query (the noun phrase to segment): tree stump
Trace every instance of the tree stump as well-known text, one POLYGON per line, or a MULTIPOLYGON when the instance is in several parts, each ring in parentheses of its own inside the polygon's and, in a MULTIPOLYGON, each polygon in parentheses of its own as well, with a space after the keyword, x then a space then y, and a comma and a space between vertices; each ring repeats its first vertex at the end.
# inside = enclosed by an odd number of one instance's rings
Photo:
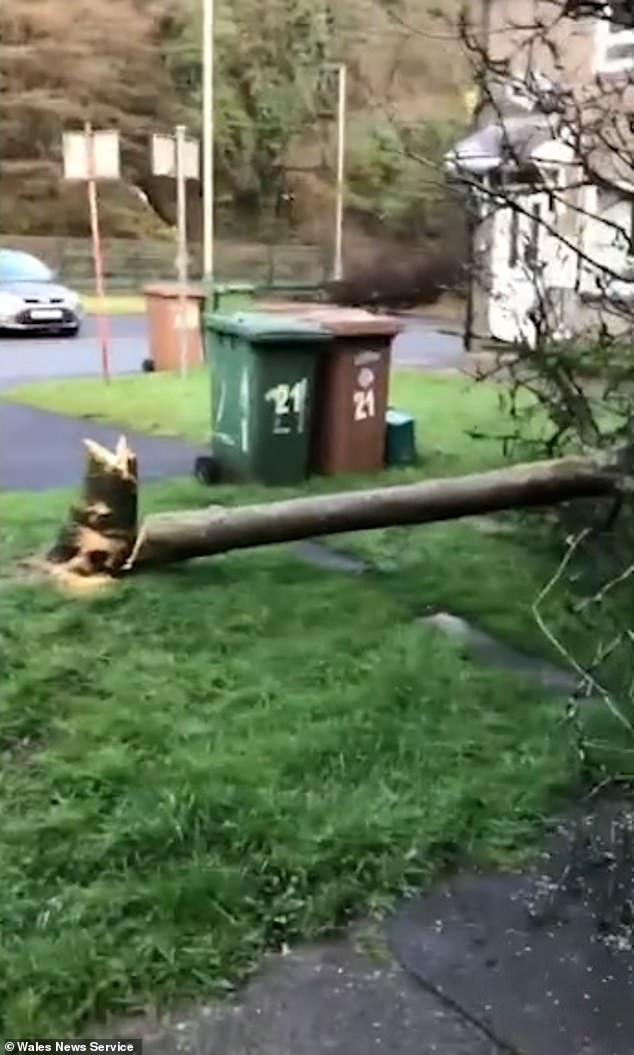
POLYGON ((122 570, 132 552, 136 540, 138 507, 137 478, 137 459, 122 435, 114 452, 91 440, 83 440, 87 451, 87 461, 81 500, 72 507, 55 543, 46 555, 47 563, 71 575, 85 577, 101 576, 114 577, 122 570))

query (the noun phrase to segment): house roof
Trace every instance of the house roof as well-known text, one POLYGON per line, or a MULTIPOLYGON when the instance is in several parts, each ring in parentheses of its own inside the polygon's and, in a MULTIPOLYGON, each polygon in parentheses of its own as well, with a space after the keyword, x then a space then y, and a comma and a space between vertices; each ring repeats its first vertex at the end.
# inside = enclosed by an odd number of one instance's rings
POLYGON ((450 172, 459 176, 461 171, 472 175, 482 175, 495 170, 506 164, 515 165, 534 160, 534 153, 541 145, 557 138, 557 129, 553 116, 541 113, 525 113, 506 116, 503 120, 488 124, 457 143, 455 147, 445 157, 445 163, 450 172))
MULTIPOLYGON (((453 176, 479 177, 503 168, 510 169, 554 161, 577 165, 586 172, 586 178, 634 194, 634 167, 632 163, 632 128, 621 127, 634 110, 634 84, 627 98, 623 95, 621 102, 625 107, 620 123, 613 113, 584 113, 580 122, 576 108, 568 112, 566 87, 555 83, 534 69, 522 75, 501 74, 490 78, 487 97, 479 109, 481 127, 459 142, 445 157, 446 170, 453 176)), ((609 106, 610 96, 603 103, 609 106)))

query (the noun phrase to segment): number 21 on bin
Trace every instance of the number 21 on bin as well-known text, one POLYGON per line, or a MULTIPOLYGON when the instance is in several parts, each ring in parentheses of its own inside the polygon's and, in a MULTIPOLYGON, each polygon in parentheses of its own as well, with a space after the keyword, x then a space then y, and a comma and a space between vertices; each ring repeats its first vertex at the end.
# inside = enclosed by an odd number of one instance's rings
POLYGON ((358 388, 353 392, 354 416, 356 422, 374 418, 376 413, 374 388, 375 376, 373 371, 364 367, 358 372, 357 381, 358 388))
POLYGON ((304 433, 308 385, 306 377, 292 385, 281 383, 265 393, 265 401, 274 403, 274 415, 273 432, 278 435, 291 433, 291 414, 297 418, 296 429, 299 434, 304 433))

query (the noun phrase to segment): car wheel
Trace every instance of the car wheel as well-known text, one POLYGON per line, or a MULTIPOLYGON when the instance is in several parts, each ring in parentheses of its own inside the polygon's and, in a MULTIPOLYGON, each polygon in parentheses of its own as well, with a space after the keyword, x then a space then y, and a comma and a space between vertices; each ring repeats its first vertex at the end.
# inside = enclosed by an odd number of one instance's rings
POLYGON ((73 338, 77 338, 80 332, 81 327, 78 325, 72 328, 67 328, 61 331, 59 335, 62 337, 73 338))
POLYGON ((153 359, 149 358, 145 358, 141 364, 141 368, 142 372, 147 373, 151 373, 155 371, 155 365, 153 359))

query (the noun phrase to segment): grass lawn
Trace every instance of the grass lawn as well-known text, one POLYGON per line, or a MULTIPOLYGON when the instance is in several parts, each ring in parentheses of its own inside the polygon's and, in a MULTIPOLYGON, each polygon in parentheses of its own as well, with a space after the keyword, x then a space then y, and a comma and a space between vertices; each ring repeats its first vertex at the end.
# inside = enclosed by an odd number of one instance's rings
POLYGON ((143 314, 146 308, 144 295, 138 294, 107 294, 103 302, 94 294, 82 294, 81 299, 87 313, 92 315, 100 313, 105 307, 105 312, 109 315, 130 315, 143 314))
MULTIPOLYGON (((483 625, 495 625, 504 612, 519 638, 530 624, 530 602, 543 567, 513 547, 457 524, 427 530, 426 546, 405 564, 359 580, 307 566, 281 547, 244 553, 130 580, 91 600, 67 600, 39 584, 9 580, 4 583, 1 652, 3 691, 0 707, 1 784, 0 879, 3 892, 0 991, 7 1035, 72 1031, 108 1012, 226 991, 251 969, 265 949, 327 930, 350 917, 379 908, 400 891, 423 884, 440 870, 467 858, 483 862, 508 860, 524 848, 541 814, 576 777, 576 763, 560 725, 560 706, 511 676, 479 670, 438 634, 413 624, 414 611, 434 602, 477 607, 483 625), (505 611, 513 574, 513 608, 505 611)), ((68 494, 3 497, 4 563, 53 537, 68 494)), ((192 481, 146 487, 145 506, 157 510, 207 501, 192 481)), ((219 499, 236 502, 241 495, 226 491, 219 499)))
MULTIPOLYGON (((208 443, 210 431, 210 382, 207 370, 200 369, 185 379, 171 373, 141 374, 113 379, 109 385, 98 379, 50 381, 25 385, 3 393, 3 398, 48 410, 135 428, 143 432, 184 437, 198 444, 208 443)), ((414 370, 397 370, 392 375, 390 398, 391 404, 412 414, 416 417, 418 442, 429 469, 435 472, 468 471, 499 464, 502 458, 500 442, 493 440, 471 440, 466 437, 466 430, 477 428, 495 435, 505 430, 505 425, 499 404, 499 390, 495 385, 477 384, 462 375, 436 375, 414 370)), ((412 476, 420 476, 420 469, 415 469, 412 476)))
MULTIPOLYGON (((255 966, 265 950, 323 933, 355 916, 382 909, 400 892, 420 886, 459 862, 509 863, 525 853, 544 813, 579 780, 579 760, 562 725, 562 705, 514 676, 480 669, 435 631, 416 624, 413 617, 429 607, 449 608, 526 647, 545 648, 531 614, 532 599, 554 566, 548 554, 456 524, 354 535, 337 541, 370 557, 377 571, 359 579, 311 567, 283 547, 237 553, 124 581, 92 599, 70 600, 16 573, 14 559, 53 540, 70 494, 2 496, 3 617, 0 638, 3 691, 0 701, 0 881, 1 891, 0 997, 6 1035, 63 1035, 114 1012, 225 993, 255 966)), ((459 427, 495 423, 495 392, 453 380, 398 374, 393 401, 417 413, 420 441, 432 469, 459 471, 500 460, 496 445, 466 440, 459 427)), ((115 383, 103 404, 99 384, 70 383, 49 392, 83 391, 93 412, 143 424, 204 439, 207 426, 207 378, 199 374, 185 383, 159 375, 115 383)), ((145 512, 208 504, 209 492, 184 479, 143 488, 145 512)), ((214 501, 231 504, 263 498, 258 488, 214 489, 214 501)), ((554 600, 551 618, 564 631, 570 618, 564 603, 554 600)))

